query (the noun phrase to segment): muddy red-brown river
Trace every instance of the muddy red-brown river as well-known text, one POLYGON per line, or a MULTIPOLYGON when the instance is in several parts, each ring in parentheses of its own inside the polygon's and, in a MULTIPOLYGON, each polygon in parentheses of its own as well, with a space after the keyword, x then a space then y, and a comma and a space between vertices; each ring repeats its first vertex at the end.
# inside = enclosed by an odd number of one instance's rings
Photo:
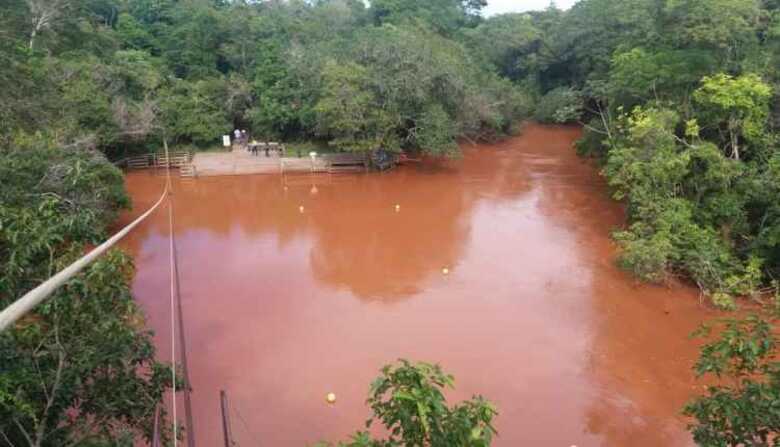
MULTIPOLYGON (((264 175, 174 180, 175 218, 197 444, 201 446, 222 446, 219 390, 227 389, 233 435, 238 446, 306 446, 321 440, 340 441, 362 426, 370 411, 364 404, 369 384, 383 364, 399 358, 437 362, 456 377, 456 389, 447 395, 452 402, 482 393, 499 407, 497 446, 690 446, 680 408, 698 387, 690 372, 698 350, 688 333, 714 314, 701 306, 695 291, 681 287, 642 286, 615 266, 616 250, 609 233, 623 223, 622 207, 610 200, 603 182, 590 162, 577 157, 570 144, 579 136, 579 129, 527 125, 522 135, 493 145, 465 146, 463 159, 442 164, 407 165, 387 174, 292 176, 264 175), (330 407, 324 400, 328 392, 337 394, 337 403, 330 407)), ((169 245, 167 212, 163 208, 129 237, 124 245, 134 256, 138 270, 132 288, 148 316, 162 360, 170 358, 169 245)), ((126 180, 136 208, 124 220, 147 209, 160 195, 164 178, 145 172, 130 174, 126 180)))

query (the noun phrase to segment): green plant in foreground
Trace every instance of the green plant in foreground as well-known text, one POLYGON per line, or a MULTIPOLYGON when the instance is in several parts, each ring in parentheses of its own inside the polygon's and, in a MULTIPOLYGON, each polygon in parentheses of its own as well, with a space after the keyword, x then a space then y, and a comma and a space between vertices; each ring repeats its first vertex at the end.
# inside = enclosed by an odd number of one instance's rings
MULTIPOLYGON (((706 395, 697 397, 686 405, 684 414, 696 420, 689 427, 697 444, 704 446, 780 446, 780 438, 776 438, 780 430, 780 362, 776 361, 778 341, 769 322, 756 316, 751 316, 743 320, 725 320, 722 331, 716 339, 704 345, 695 368, 698 378, 710 374, 717 376, 719 384, 708 387, 706 395)), ((709 335, 712 328, 702 327, 695 335, 709 335)))
POLYGON ((343 447, 360 447, 421 446, 440 447, 463 446, 478 447, 489 446, 497 433, 491 422, 497 414, 495 407, 481 396, 476 396, 469 400, 449 407, 443 393, 444 388, 453 388, 454 377, 443 372, 440 366, 426 363, 412 363, 404 359, 382 368, 381 375, 372 383, 368 403, 374 414, 365 424, 368 429, 376 421, 381 423, 389 433, 388 439, 376 440, 366 431, 355 433, 349 442, 337 444, 343 447))

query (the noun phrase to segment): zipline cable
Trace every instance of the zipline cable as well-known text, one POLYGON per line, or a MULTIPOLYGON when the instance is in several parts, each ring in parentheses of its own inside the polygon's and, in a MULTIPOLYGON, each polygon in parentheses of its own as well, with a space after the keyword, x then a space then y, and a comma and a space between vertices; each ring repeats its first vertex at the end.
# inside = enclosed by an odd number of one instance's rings
POLYGON ((171 274, 171 328, 172 364, 172 372, 174 383, 173 393, 174 439, 176 434, 175 375, 175 353, 176 325, 178 321, 179 345, 183 377, 185 386, 182 390, 183 394, 186 425, 186 438, 188 447, 195 447, 194 427, 190 391, 190 380, 188 366, 186 343, 184 331, 184 323, 181 298, 180 279, 175 232, 175 215, 173 193, 170 177, 170 159, 168 159, 168 151, 167 140, 164 140, 167 162, 166 178, 168 198, 171 274))
MULTIPOLYGON (((184 402, 185 418, 187 425, 187 433, 186 437, 188 447, 195 447, 195 437, 191 397, 191 385, 188 366, 187 349, 183 313, 183 308, 181 300, 180 283, 180 278, 178 266, 178 260, 175 230, 171 234, 173 242, 174 264, 176 280, 177 312, 179 331, 179 339, 183 378, 186 386, 183 390, 184 402)), ((170 204, 173 209, 173 201, 171 200, 170 204)))
MULTIPOLYGON (((177 416, 176 393, 176 334, 175 301, 175 260, 173 254, 173 238, 170 236, 170 308, 171 312, 170 316, 171 330, 171 368, 172 390, 171 404, 172 406, 172 418, 173 446, 177 447, 178 440, 177 433, 177 416)), ((169 199, 168 206, 169 230, 173 228, 173 216, 170 198, 169 199)), ((170 185, 169 162, 166 177, 166 190, 169 190, 170 185)), ((166 159, 167 157, 167 144, 166 146, 166 159)))
POLYGON ((156 203, 143 214, 84 256, 74 262, 15 301, 0 312, 0 332, 5 331, 47 298, 61 286, 71 279, 92 262, 111 248, 157 209, 164 200, 168 194, 168 183, 166 188, 156 203))

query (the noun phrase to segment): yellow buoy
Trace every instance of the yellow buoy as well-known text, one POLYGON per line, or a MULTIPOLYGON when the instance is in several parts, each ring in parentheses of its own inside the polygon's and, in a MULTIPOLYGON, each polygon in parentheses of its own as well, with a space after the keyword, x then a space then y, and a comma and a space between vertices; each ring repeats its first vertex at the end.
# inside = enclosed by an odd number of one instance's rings
POLYGON ((401 207, 399 206, 401 205, 397 204, 395 206, 395 211, 398 212, 399 212, 401 207))
POLYGON ((449 269, 447 267, 443 267, 445 268, 442 268, 442 272, 444 275, 448 275, 449 273, 449 269))
POLYGON ((304 212, 304 206, 300 205, 302 206, 299 206, 299 212, 302 213, 304 212))
POLYGON ((336 394, 331 392, 326 395, 326 400, 328 404, 334 404, 336 401, 336 394))

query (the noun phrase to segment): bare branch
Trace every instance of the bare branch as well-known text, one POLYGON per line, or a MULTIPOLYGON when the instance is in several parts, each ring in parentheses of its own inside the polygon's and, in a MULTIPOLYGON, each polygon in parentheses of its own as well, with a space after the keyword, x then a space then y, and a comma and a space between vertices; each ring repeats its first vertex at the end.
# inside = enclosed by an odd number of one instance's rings
POLYGON ((69 8, 70 4, 69 0, 26 0, 31 13, 31 23, 32 27, 29 42, 29 48, 34 49, 36 37, 42 32, 52 27, 53 24, 62 17, 63 13, 69 8))
POLYGON ((14 443, 10 440, 3 430, 0 430, 0 435, 2 435, 2 436, 9 445, 11 447, 16 447, 14 443))
POLYGON ((20 431, 28 442, 31 447, 35 445, 32 439, 25 428, 24 427, 18 420, 18 419, 14 418, 13 420, 15 424, 16 424, 20 431))
POLYGON ((66 355, 64 346, 61 343, 59 336, 59 325, 57 320, 55 319, 54 329, 55 341, 58 351, 58 362, 54 382, 51 387, 51 389, 47 394, 47 402, 41 417, 41 421, 38 425, 36 433, 36 439, 35 446, 41 446, 47 435, 46 431, 49 412, 50 411, 60 387, 61 383, 62 374, 65 367, 65 363, 66 355))

